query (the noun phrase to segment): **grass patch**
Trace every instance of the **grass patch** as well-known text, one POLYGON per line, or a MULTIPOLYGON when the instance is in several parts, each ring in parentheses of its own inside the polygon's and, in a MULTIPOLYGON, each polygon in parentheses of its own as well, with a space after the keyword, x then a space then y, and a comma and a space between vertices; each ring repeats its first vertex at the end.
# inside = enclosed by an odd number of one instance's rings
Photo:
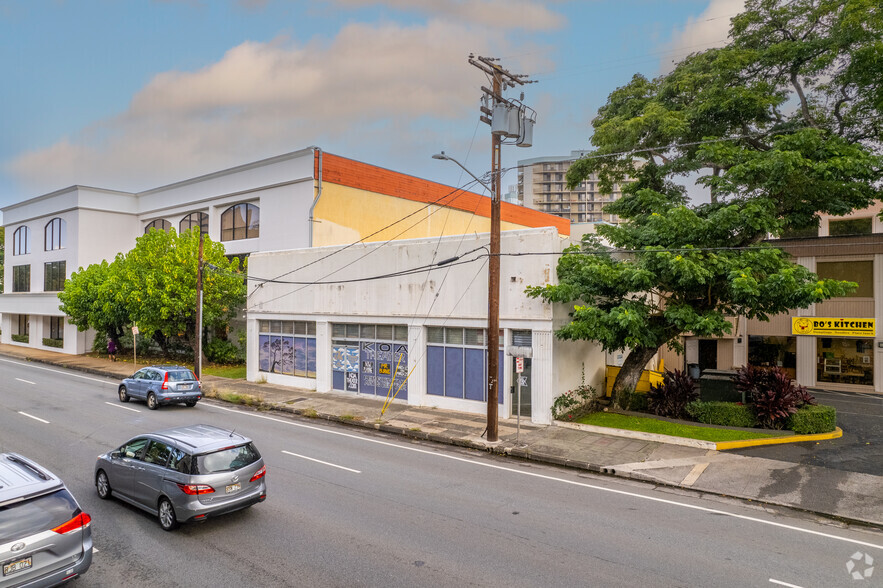
POLYGON ((231 366, 223 365, 212 366, 204 365, 203 370, 204 375, 210 375, 233 379, 246 379, 246 365, 231 366))
POLYGON ((631 416, 607 412, 597 412, 583 417, 574 421, 584 424, 666 435, 715 442, 733 441, 749 439, 768 438, 776 435, 765 433, 701 427, 670 422, 651 418, 631 416))
POLYGON ((222 400, 229 403, 251 406, 260 406, 263 402, 262 398, 248 394, 242 394, 224 391, 212 391, 205 393, 205 396, 222 400))
POLYGON ((299 413, 303 416, 310 418, 317 418, 318 414, 316 410, 312 408, 305 408, 299 413))
POLYGON ((363 421, 364 417, 363 416, 359 416, 347 414, 344 414, 339 417, 341 421, 363 421))

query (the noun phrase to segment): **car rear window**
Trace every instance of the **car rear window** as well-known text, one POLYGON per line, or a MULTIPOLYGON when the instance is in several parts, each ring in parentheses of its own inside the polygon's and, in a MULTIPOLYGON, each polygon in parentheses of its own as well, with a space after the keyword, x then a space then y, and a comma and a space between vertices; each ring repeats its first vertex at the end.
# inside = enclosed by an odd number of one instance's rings
POLYGON ((222 449, 223 450, 197 456, 195 470, 192 474, 207 474, 237 470, 247 466, 259 460, 261 456, 252 442, 241 446, 222 449))
POLYGON ((173 371, 168 371, 168 380, 174 382, 191 381, 196 379, 193 373, 189 370, 177 370, 173 371))
POLYGON ((8 505, 0 508, 0 544, 24 538, 34 534, 55 528, 78 515, 81 511, 73 497, 67 490, 62 489, 50 494, 41 496, 24 501, 8 505))

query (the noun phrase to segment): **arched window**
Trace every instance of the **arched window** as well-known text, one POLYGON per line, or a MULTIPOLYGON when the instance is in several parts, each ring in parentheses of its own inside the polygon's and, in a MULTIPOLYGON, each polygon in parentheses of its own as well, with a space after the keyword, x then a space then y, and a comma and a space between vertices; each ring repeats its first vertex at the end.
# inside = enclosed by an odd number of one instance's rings
POLYGON ((252 204, 241 203, 230 207, 221 215, 221 241, 229 241, 254 238, 259 237, 259 208, 252 204))
POLYGON ((54 218, 47 223, 44 230, 44 247, 46 251, 54 250, 63 248, 66 238, 66 222, 60 218, 54 218))
POLYGON ((151 229, 154 229, 162 231, 168 231, 171 227, 171 223, 164 219, 158 219, 148 223, 144 230, 145 234, 149 233, 151 229))
POLYGON ((21 226, 13 233, 13 255, 21 255, 30 253, 30 229, 26 226, 21 226))
POLYGON ((186 216, 180 221, 179 228, 179 234, 183 234, 184 232, 196 227, 199 227, 201 233, 206 234, 208 233, 208 214, 201 212, 193 212, 186 216))

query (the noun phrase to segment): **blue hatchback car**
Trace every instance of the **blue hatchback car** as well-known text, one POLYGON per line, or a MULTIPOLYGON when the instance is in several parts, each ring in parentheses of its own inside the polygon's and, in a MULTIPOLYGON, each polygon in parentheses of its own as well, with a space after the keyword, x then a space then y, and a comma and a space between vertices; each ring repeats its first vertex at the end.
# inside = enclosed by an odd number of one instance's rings
POLYGON ((182 403, 189 407, 194 407, 202 397, 201 383, 189 368, 183 366, 159 365, 142 368, 130 377, 123 380, 118 389, 119 398, 120 402, 127 402, 131 399, 137 399, 146 401, 148 408, 154 410, 164 404, 182 403))

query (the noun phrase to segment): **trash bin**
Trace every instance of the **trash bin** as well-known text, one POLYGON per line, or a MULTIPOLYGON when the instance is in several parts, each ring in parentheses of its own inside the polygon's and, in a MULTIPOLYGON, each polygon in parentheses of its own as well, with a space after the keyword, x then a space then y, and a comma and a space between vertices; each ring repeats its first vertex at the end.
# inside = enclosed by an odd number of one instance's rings
POLYGON ((705 401, 746 402, 741 392, 737 391, 733 378, 737 373, 732 370, 715 370, 709 369, 704 371, 699 379, 700 396, 700 400, 705 401))
POLYGON ((688 368, 688 373, 691 378, 695 381, 699 381, 701 375, 701 371, 698 363, 691 363, 687 366, 688 368))

